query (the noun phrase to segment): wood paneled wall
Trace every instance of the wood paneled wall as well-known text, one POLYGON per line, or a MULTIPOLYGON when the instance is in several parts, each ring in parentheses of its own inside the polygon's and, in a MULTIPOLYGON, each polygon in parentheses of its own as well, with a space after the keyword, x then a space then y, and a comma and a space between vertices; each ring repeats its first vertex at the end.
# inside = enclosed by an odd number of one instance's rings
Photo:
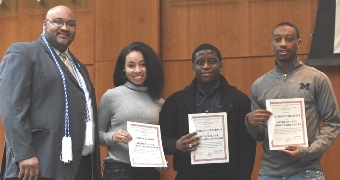
POLYGON ((157 0, 150 0, 146 4, 144 0, 123 1, 119 0, 103 0, 99 1, 96 1, 95 32, 96 41, 94 50, 96 55, 95 57, 96 65, 96 91, 99 98, 109 88, 113 87, 113 79, 112 75, 116 60, 123 47, 134 41, 141 41, 146 43, 152 47, 155 51, 159 53, 160 39, 160 2, 157 0))
MULTIPOLYGON (((299 28, 303 46, 299 50, 299 57, 303 62, 307 58, 311 42, 311 35, 313 31, 317 10, 318 0, 219 0, 186 1, 182 0, 131 0, 127 1, 117 0, 87 0, 88 7, 84 9, 73 9, 77 16, 77 33, 76 38, 70 49, 77 57, 87 65, 93 82, 96 88, 97 103, 106 90, 113 87, 112 77, 115 61, 121 49, 132 41, 141 41, 145 42, 155 49, 163 60, 166 82, 164 93, 164 99, 176 91, 182 89, 191 82, 194 76, 191 69, 191 54, 194 48, 203 42, 211 43, 220 49, 223 58, 222 62, 224 65, 222 73, 232 85, 249 95, 251 85, 255 79, 273 68, 274 64, 274 58, 271 46, 271 33, 275 25, 283 21, 290 21, 299 28)), ((37 39, 42 31, 42 25, 46 11, 30 12, 24 12, 24 0, 18 0, 18 9, 16 13, 8 14, 0 14, 0 22, 4 28, 0 29, 0 56, 2 57, 9 45, 18 41, 31 41, 37 39)), ((336 151, 340 146, 338 138, 324 156, 322 160, 326 178, 332 180, 340 176, 339 166, 340 156, 336 151)), ((317 67, 331 78, 339 103, 340 97, 340 74, 339 67, 317 67)), ((262 149, 258 142, 255 166, 252 179, 257 179, 262 149)), ((171 170, 162 175, 162 180, 174 180, 175 172, 171 170)), ((101 148, 102 159, 106 154, 106 148, 101 148)), ((3 144, 4 133, 0 133, 0 144, 3 144)), ((171 165, 171 156, 169 156, 171 165)))

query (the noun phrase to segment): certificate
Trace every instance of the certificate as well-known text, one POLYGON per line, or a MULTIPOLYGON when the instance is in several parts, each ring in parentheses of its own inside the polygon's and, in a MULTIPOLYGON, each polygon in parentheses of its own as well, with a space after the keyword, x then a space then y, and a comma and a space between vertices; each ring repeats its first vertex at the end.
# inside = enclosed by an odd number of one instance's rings
POLYGON ((270 117, 267 123, 268 129, 268 136, 269 140, 270 150, 280 150, 285 149, 285 145, 296 145, 308 147, 308 141, 306 125, 305 109, 304 98, 293 98, 291 99, 274 99, 266 100, 266 104, 267 110, 272 112, 273 115, 270 117))
POLYGON ((197 132, 197 134, 200 138, 200 143, 195 151, 191 151, 191 164, 197 164, 220 163, 224 163, 229 162, 228 134, 227 121, 227 113, 223 112, 224 113, 208 113, 190 114, 188 115, 189 123, 189 132, 197 132))
POLYGON ((167 167, 167 162, 164 154, 162 145, 160 129, 159 125, 146 124, 127 121, 127 129, 128 133, 132 136, 132 140, 128 143, 131 166, 136 167, 167 167))

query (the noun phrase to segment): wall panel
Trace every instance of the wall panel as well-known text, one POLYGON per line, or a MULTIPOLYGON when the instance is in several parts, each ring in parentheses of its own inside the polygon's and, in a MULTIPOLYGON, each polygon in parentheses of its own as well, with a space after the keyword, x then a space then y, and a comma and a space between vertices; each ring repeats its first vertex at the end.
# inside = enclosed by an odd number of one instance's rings
POLYGON ((126 1, 118 0, 103 0, 99 1, 96 1, 96 45, 95 49, 96 53, 96 61, 107 61, 116 60, 117 57, 122 48, 132 41, 142 41, 148 44, 158 52, 159 52, 159 2, 158 0, 147 0, 149 1, 141 0, 126 1))
MULTIPOLYGON (((289 21, 300 27, 302 38, 306 43, 310 41, 310 35, 314 27, 315 15, 316 17, 317 0, 304 0, 298 1, 290 0, 286 1, 268 0, 241 0, 237 1, 231 0, 187 1, 172 1, 164 0, 162 3, 162 34, 161 38, 162 42, 162 58, 165 60, 177 60, 190 59, 192 50, 199 44, 205 42, 209 42, 214 44, 220 48, 224 57, 235 57, 266 56, 272 54, 270 49, 271 33, 274 26, 282 21, 289 21)), ((309 46, 304 46, 299 53, 305 53, 309 51, 309 46)))
MULTIPOLYGON (((17 7, 17 12, 13 13, 4 14, 0 14, 0 21, 4 28, 0 30, 1 34, 0 39, 1 44, 0 49, 0 56, 2 57, 7 49, 11 44, 15 42, 26 41, 33 41, 37 39, 43 30, 43 25, 45 17, 47 10, 28 12, 24 10, 24 0, 18 0, 17 7)), ((88 0, 88 7, 85 9, 73 9, 73 11, 76 15, 77 19, 77 28, 76 37, 70 47, 72 53, 84 63, 87 64, 93 64, 94 60, 94 27, 93 1, 88 0)))
POLYGON ((103 61, 99 62, 96 62, 96 66, 95 71, 96 76, 95 78, 96 86, 97 104, 99 105, 100 100, 102 96, 107 90, 112 88, 114 87, 113 78, 113 73, 115 66, 116 61, 103 61))

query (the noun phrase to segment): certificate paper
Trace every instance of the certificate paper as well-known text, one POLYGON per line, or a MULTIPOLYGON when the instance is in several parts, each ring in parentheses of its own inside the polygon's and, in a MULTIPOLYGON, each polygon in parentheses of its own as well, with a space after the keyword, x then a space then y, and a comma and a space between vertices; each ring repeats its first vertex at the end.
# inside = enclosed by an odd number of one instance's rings
POLYGON ((158 125, 139 123, 127 121, 127 132, 131 135, 133 139, 128 143, 131 166, 136 167, 167 167, 167 164, 163 150, 160 131, 160 126, 158 125))
POLYGON ((308 147, 308 141, 306 125, 305 109, 304 98, 294 98, 292 99, 276 99, 266 100, 266 104, 267 110, 272 112, 273 114, 268 121, 268 131, 270 150, 280 150, 285 149, 285 145, 298 145, 308 147))
POLYGON ((189 123, 189 132, 197 132, 197 136, 201 137, 200 138, 200 143, 196 150, 191 152, 191 164, 197 164, 220 163, 224 163, 229 162, 228 134, 227 121, 227 113, 208 113, 190 114, 188 115, 189 123))

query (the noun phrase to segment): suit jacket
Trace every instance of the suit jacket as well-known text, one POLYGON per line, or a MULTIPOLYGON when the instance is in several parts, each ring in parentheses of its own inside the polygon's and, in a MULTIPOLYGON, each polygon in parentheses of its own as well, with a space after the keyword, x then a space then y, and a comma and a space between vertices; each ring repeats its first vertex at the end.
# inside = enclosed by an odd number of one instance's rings
MULTIPOLYGON (((38 158, 40 171, 39 176, 49 178, 60 180, 69 180, 74 179, 78 171, 84 142, 85 134, 86 101, 85 94, 75 78, 60 59, 57 54, 53 52, 59 63, 64 74, 66 82, 69 106, 70 128, 70 133, 72 140, 73 162, 65 164, 60 160, 60 156, 62 145, 62 139, 64 135, 65 98, 61 75, 46 45, 41 36, 38 40, 31 42, 22 42, 11 45, 5 54, 0 66, 0 110, 6 134, 6 170, 5 177, 17 177, 19 172, 18 161, 36 156, 38 158)), ((92 154, 92 164, 94 179, 100 179, 100 163, 98 139, 98 127, 96 117, 96 101, 94 88, 90 81, 89 75, 85 66, 75 58, 73 58, 77 67, 84 79, 92 101, 93 113, 95 120, 95 150, 92 154)))

